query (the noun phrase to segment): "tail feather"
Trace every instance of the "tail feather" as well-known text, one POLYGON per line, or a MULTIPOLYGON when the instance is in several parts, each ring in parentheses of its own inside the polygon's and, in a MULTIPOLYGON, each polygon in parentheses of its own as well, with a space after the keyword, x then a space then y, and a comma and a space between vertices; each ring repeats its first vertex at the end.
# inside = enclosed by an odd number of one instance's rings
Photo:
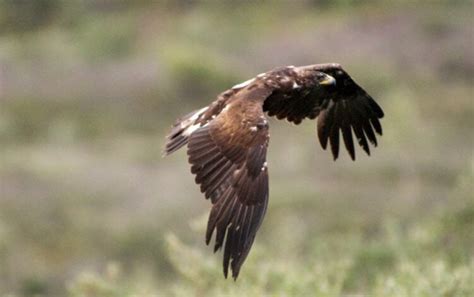
POLYGON ((199 121, 200 115, 204 113, 207 109, 207 107, 201 109, 194 111, 183 117, 178 119, 173 126, 170 132, 166 138, 166 143, 164 151, 162 156, 166 156, 176 151, 188 143, 189 136, 202 125, 199 121))

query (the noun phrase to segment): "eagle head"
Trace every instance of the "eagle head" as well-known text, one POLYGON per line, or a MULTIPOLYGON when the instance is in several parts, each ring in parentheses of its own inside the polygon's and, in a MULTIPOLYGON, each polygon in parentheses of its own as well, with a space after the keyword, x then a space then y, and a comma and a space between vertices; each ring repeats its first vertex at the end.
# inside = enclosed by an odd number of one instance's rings
POLYGON ((294 70, 298 77, 304 81, 306 85, 313 85, 315 84, 323 86, 336 86, 336 79, 332 76, 328 74, 323 72, 315 65, 308 65, 310 66, 295 67, 294 70))

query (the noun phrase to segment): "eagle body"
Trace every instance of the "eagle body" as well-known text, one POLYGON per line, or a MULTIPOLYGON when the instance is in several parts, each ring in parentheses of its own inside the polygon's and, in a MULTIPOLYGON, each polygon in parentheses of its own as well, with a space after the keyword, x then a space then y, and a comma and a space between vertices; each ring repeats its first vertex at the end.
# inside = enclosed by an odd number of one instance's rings
POLYGON ((217 99, 208 106, 192 112, 176 121, 167 138, 165 156, 186 145, 189 163, 202 192, 213 204, 210 214, 206 234, 206 241, 208 245, 215 231, 214 252, 224 246, 224 274, 227 278, 229 266, 232 271, 232 276, 236 279, 254 241, 257 231, 261 224, 268 205, 268 169, 266 159, 266 154, 269 141, 269 127, 265 114, 297 124, 301 123, 304 119, 317 119, 318 138, 324 150, 330 144, 334 160, 338 158, 340 135, 351 158, 355 160, 354 136, 365 152, 370 155, 369 143, 377 145, 376 134, 383 135, 379 119, 385 115, 379 105, 359 86, 350 77, 339 64, 331 63, 297 67, 291 66, 277 68, 245 81, 218 95, 217 99))

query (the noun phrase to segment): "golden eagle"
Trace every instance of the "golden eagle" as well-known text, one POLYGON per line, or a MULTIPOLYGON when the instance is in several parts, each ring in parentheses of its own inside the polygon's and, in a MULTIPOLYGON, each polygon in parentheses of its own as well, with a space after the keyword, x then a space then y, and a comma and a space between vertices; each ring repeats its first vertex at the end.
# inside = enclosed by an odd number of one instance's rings
POLYGON ((241 266, 249 252, 268 206, 268 172, 266 158, 267 147, 269 142, 269 129, 265 113, 298 124, 305 118, 316 119, 319 141, 325 150, 329 141, 334 160, 338 158, 340 130, 346 148, 351 158, 355 161, 355 153, 352 131, 365 152, 370 155, 369 142, 376 146, 377 142, 375 134, 383 135, 379 119, 385 115, 380 107, 344 70, 339 64, 331 63, 297 67, 291 66, 277 68, 235 86, 219 95, 215 101, 208 106, 195 111, 177 120, 167 138, 165 156, 188 144, 187 152, 195 180, 206 198, 210 199, 213 205, 208 221, 205 244, 209 244, 214 231, 216 231, 214 251, 220 250, 225 240, 223 265, 225 278, 230 264, 234 280, 238 276, 241 266))

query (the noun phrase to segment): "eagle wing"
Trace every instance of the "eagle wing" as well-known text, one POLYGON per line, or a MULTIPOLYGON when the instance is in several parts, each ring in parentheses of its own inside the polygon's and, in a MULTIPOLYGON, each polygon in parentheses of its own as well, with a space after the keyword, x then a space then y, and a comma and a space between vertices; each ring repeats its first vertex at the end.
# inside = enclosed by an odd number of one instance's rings
POLYGON ((367 138, 373 145, 378 144, 374 133, 383 134, 379 119, 383 117, 383 111, 373 99, 360 87, 336 64, 321 64, 301 68, 318 68, 307 76, 299 68, 291 67, 279 68, 263 74, 236 86, 220 95, 210 106, 194 111, 178 121, 167 138, 165 154, 170 154, 188 143, 188 155, 192 172, 203 193, 213 204, 206 231, 206 244, 210 242, 214 231, 216 232, 214 251, 224 247, 223 269, 226 277, 230 266, 234 280, 238 276, 241 266, 246 259, 265 214, 268 203, 268 174, 266 155, 269 139, 268 124, 264 112, 281 119, 285 118, 297 124, 306 118, 314 119, 318 117, 318 135, 322 146, 325 150, 329 141, 334 158, 338 158, 339 148, 339 131, 341 131, 344 143, 351 157, 355 159, 354 145, 352 135, 353 131, 363 149, 370 154, 367 138), (324 79, 336 79, 336 86, 324 85, 314 75, 324 79))
POLYGON ((226 106, 217 117, 191 134, 188 145, 188 155, 192 173, 196 175, 195 179, 205 196, 210 199, 213 205, 209 218, 206 235, 206 241, 208 245, 215 229, 216 235, 214 251, 219 250, 223 245, 225 240, 223 269, 226 278, 230 264, 233 278, 237 278, 241 266, 248 254, 258 230, 262 222, 268 203, 268 175, 266 161, 266 155, 269 138, 268 125, 262 109, 263 99, 270 94, 271 90, 262 85, 250 91, 244 90, 230 102, 226 106))
POLYGON ((375 147, 377 143, 376 133, 382 136, 382 129, 379 119, 384 116, 383 111, 370 95, 358 85, 351 78, 340 66, 333 67, 323 64, 320 71, 336 78, 336 86, 324 86, 316 85, 309 88, 296 88, 290 95, 277 91, 267 98, 263 107, 269 116, 276 116, 279 120, 284 118, 298 125, 305 118, 314 119, 318 117, 317 121, 318 139, 325 150, 329 141, 334 159, 338 159, 339 151, 340 130, 346 148, 352 159, 355 160, 355 152, 352 131, 355 135, 359 144, 369 156, 370 150, 367 138, 375 147))

